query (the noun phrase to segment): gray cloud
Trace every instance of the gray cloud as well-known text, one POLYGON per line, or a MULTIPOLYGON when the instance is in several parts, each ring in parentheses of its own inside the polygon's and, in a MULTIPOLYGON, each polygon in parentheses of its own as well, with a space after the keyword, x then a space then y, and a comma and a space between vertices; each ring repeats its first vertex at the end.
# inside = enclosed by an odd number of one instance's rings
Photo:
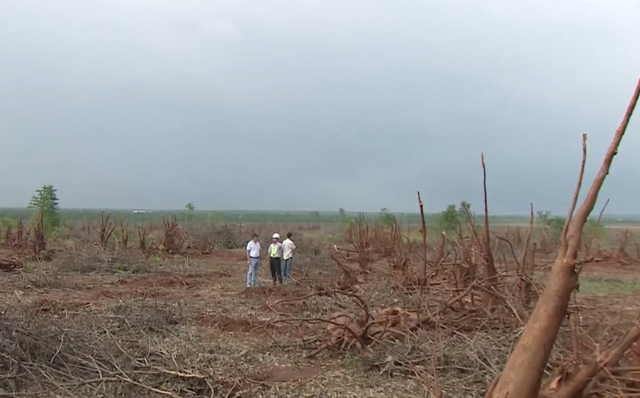
MULTIPOLYGON (((4 172, 0 206, 23 206, 36 188, 48 182, 57 186, 64 207, 177 208, 190 200, 207 209, 374 210, 384 206, 396 211, 416 211, 416 190, 422 190, 428 212, 465 199, 480 207, 482 183, 480 152, 485 152, 492 213, 527 213, 529 201, 539 208, 563 213, 568 206, 579 166, 581 132, 589 133, 588 181, 593 177, 640 74, 640 55, 635 38, 640 37, 640 7, 635 0, 525 3, 505 1, 306 1, 104 0, 27 1, 5 0, 0 5, 0 101, 3 111, 0 121, 0 167, 4 172)), ((602 195, 611 199, 610 213, 638 213, 640 162, 633 154, 640 143, 640 121, 633 121, 602 195)))

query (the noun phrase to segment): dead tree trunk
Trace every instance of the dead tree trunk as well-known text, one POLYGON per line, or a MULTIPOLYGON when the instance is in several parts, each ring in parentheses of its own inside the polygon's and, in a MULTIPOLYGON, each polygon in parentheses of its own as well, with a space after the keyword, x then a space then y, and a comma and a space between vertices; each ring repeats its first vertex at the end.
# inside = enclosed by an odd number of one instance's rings
MULTIPOLYGON (((575 218, 571 219, 581 184, 581 177, 579 180, 572 206, 566 221, 559 251, 546 286, 502 374, 492 388, 488 391, 487 396, 494 398, 534 398, 538 396, 543 372, 549 357, 559 329, 566 313, 572 292, 578 285, 578 278, 575 268, 575 262, 580 245, 583 227, 595 205, 599 192, 608 173, 637 102, 640 91, 640 80, 636 88, 621 124, 615 134, 601 166, 583 203, 576 213, 575 218)), ((581 391, 588 384, 588 379, 581 383, 582 389, 573 387, 572 391, 581 391)), ((583 165, 586 152, 586 137, 583 141, 583 165)))
POLYGON ((485 291, 483 297, 483 307, 489 310, 493 307, 493 303, 495 298, 494 294, 496 281, 496 273, 494 257, 490 245, 490 236, 488 216, 487 186, 486 183, 486 167, 483 153, 481 157, 483 173, 484 214, 484 225, 482 249, 484 264, 484 269, 485 291))
POLYGON ((99 236, 99 246, 103 249, 101 250, 106 250, 108 246, 111 237, 116 227, 117 226, 109 221, 111 213, 105 214, 104 211, 101 215, 100 231, 99 236))
POLYGON ((422 280, 420 284, 420 287, 418 299, 418 309, 417 314, 418 322, 420 325, 421 319, 422 302, 424 286, 428 285, 427 276, 427 243, 426 245, 427 236, 426 225, 424 213, 424 207, 423 202, 421 198, 419 190, 417 193, 420 213, 421 219, 421 226, 422 248, 423 263, 422 274, 422 280))
POLYGON ((353 246, 354 251, 358 253, 358 262, 361 271, 368 272, 370 263, 370 237, 369 226, 363 213, 361 213, 349 227, 346 234, 346 239, 349 244, 353 246))
POLYGON ((43 209, 40 209, 34 223, 32 227, 33 235, 32 247, 35 258, 40 258, 40 256, 46 249, 46 241, 44 229, 44 213, 43 209))
POLYGON ((120 245, 122 250, 126 251, 128 248, 129 233, 127 223, 123 221, 122 220, 120 224, 121 238, 120 245))
POLYGON ((147 254, 148 247, 147 244, 147 239, 151 231, 151 227, 150 225, 148 229, 143 225, 141 226, 137 226, 138 238, 139 238, 138 242, 139 248, 141 254, 147 254))
POLYGON ((527 259, 530 241, 533 229, 534 214, 533 209, 533 204, 530 204, 530 215, 529 228, 526 236, 525 243, 520 262, 518 272, 518 281, 517 283, 519 295, 523 306, 528 307, 531 299, 531 294, 532 281, 534 269, 533 264, 530 270, 527 266, 527 259))

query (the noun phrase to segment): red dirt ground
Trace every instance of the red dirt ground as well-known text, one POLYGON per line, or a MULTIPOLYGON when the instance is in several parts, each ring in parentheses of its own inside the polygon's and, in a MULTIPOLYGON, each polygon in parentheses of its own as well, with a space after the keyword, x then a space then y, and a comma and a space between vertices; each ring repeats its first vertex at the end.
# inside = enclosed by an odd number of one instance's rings
MULTIPOLYGON (((237 375, 237 367, 253 367, 247 378, 270 393, 263 396, 303 396, 302 391, 292 390, 289 395, 283 394, 270 383, 294 384, 299 382, 300 388, 309 388, 308 396, 328 388, 334 396, 345 396, 343 388, 348 388, 353 396, 415 396, 416 387, 409 379, 380 377, 377 372, 371 377, 339 355, 331 353, 314 361, 303 361, 304 351, 298 347, 284 349, 287 344, 294 345, 304 337, 315 335, 324 327, 302 323, 296 325, 272 322, 282 316, 303 318, 322 311, 337 310, 341 304, 336 302, 329 308, 319 307, 318 301, 328 299, 319 295, 307 299, 289 300, 317 293, 319 286, 328 286, 335 275, 328 271, 316 272, 301 284, 290 283, 273 287, 266 269, 261 269, 260 287, 245 289, 246 265, 244 251, 217 251, 211 256, 198 256, 188 259, 195 265, 185 271, 182 260, 172 264, 170 260, 144 274, 84 273, 63 272, 53 278, 50 287, 43 282, 37 285, 31 282, 37 276, 39 281, 44 280, 37 265, 23 270, 24 276, 17 272, 0 274, 4 277, 0 289, 0 299, 10 305, 20 305, 30 314, 66 318, 69 314, 95 311, 130 301, 149 301, 179 304, 184 312, 184 325, 178 326, 189 330, 189 336, 200 337, 212 346, 200 348, 202 353, 228 351, 230 366, 227 372, 232 376, 237 375)), ((600 276, 607 275, 623 278, 636 278, 640 272, 640 266, 606 262, 586 265, 583 276, 600 276)), ((227 392, 241 385, 231 383, 227 388, 227 392)), ((588 300, 580 299, 592 308, 595 304, 588 300)), ((382 295, 389 292, 374 291, 372 286, 370 291, 382 295)), ((377 275, 381 279, 385 279, 381 270, 377 275)))

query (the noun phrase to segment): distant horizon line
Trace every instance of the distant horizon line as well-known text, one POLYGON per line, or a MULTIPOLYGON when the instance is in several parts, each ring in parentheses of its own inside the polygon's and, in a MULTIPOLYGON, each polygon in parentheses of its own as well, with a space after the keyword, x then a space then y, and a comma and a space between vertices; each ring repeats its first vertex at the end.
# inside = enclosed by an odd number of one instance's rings
MULTIPOLYGON (((338 211, 320 210, 245 210, 195 209, 194 212, 199 213, 208 213, 206 212, 239 214, 244 213, 263 214, 267 213, 274 214, 305 214, 317 212, 321 214, 338 214, 338 211)), ((134 208, 84 208, 60 207, 60 211, 107 211, 112 212, 121 211, 132 212, 141 211, 149 213, 158 212, 185 212, 184 208, 178 209, 172 208, 160 209, 134 208)), ((524 213, 520 214, 514 213, 490 213, 489 216, 506 217, 529 217, 529 213, 524 213)), ((603 214, 602 218, 636 217, 640 217, 640 214, 603 214)), ((346 210, 346 214, 355 214, 359 213, 372 214, 377 214, 381 211, 352 211, 346 210)), ((27 210, 30 208, 17 206, 13 207, 9 206, 7 207, 0 207, 0 210, 27 210)), ((419 215, 419 212, 390 211, 391 214, 398 215, 406 214, 407 215, 419 215)), ((441 212, 427 212, 425 214, 433 215, 441 212)), ((553 214, 557 216, 561 214, 553 214)), ((476 214, 482 214, 481 212, 476 214)))

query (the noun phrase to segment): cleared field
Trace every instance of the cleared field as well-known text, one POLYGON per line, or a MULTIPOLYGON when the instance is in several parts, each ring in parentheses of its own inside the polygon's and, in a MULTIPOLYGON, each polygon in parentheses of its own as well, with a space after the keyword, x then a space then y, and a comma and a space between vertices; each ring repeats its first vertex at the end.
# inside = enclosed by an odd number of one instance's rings
MULTIPOLYGON (((121 235, 102 240, 102 227, 97 223, 88 228, 78 224, 65 235, 49 242, 46 260, 24 258, 15 269, 1 274, 0 369, 8 376, 0 377, 0 393, 5 396, 196 397, 422 397, 442 391, 449 397, 481 397, 500 372, 526 320, 539 288, 544 283, 553 252, 531 251, 534 281, 530 301, 522 301, 517 288, 517 259, 521 257, 525 231, 499 225, 495 228, 492 246, 499 274, 497 301, 488 313, 482 303, 487 295, 482 280, 468 274, 469 268, 482 263, 471 240, 428 241, 426 264, 422 258, 422 245, 412 240, 398 239, 398 228, 374 225, 331 226, 262 224, 213 227, 198 223, 149 226, 144 252, 135 236, 124 248, 121 235), (272 231, 293 231, 299 250, 293 272, 294 281, 273 287, 266 261, 262 261, 258 288, 246 288, 247 257, 242 247, 254 229, 267 238, 272 231), (168 235, 180 239, 180 248, 172 254, 166 248, 168 235), (368 244, 366 261, 358 252, 368 244)), ((576 298, 558 339, 548 375, 591 357, 600 343, 625 334, 640 309, 640 263, 634 255, 623 256, 617 244, 611 249, 598 248, 597 259, 585 266, 576 298)), ((5 242, 0 258, 15 259, 15 248, 5 242)), ((409 226, 404 236, 419 234, 409 226)))

